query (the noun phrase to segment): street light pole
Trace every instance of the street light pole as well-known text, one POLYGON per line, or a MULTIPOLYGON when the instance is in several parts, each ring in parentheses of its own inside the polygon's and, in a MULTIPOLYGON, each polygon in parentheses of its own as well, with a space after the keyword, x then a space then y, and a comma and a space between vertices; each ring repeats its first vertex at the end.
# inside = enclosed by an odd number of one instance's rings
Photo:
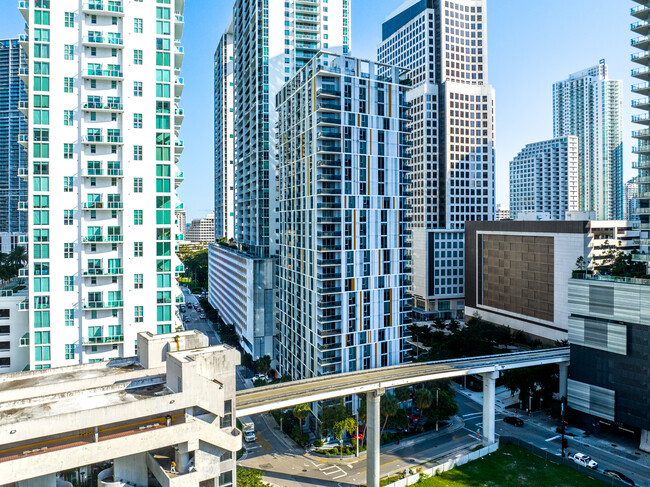
POLYGON ((561 428, 561 455, 563 459, 565 455, 565 453, 564 455, 565 443, 565 402, 564 398, 561 398, 562 402, 561 403, 561 423, 562 421, 561 428))
POLYGON ((436 432, 438 432, 438 422, 439 410, 438 406, 439 404, 438 400, 439 396, 439 389, 436 389, 436 432))
POLYGON ((356 431, 357 429, 356 436, 356 457, 359 457, 359 443, 360 439, 359 434, 359 412, 358 407, 355 414, 356 418, 356 431))

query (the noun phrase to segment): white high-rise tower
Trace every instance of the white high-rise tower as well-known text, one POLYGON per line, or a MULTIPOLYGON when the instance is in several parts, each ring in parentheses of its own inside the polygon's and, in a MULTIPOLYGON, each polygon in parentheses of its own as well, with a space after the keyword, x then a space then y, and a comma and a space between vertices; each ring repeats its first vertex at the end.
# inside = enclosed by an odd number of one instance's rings
POLYGON ((29 320, 30 368, 35 369, 110 359, 135 354, 137 332, 167 333, 180 326, 175 305, 183 300, 175 279, 181 264, 175 253, 177 230, 174 213, 179 203, 175 189, 181 178, 175 166, 184 145, 177 137, 183 114, 178 105, 184 82, 179 76, 183 55, 181 44, 184 0, 109 0, 71 1, 30 0, 20 2, 20 10, 28 25, 29 42, 24 44, 29 56, 29 71, 23 75, 29 91, 29 135, 22 140, 29 153, 29 320))
POLYGON ((406 96, 411 105, 411 156, 412 258, 414 263, 412 291, 415 320, 422 319, 462 317, 464 308, 464 222, 468 220, 494 220, 494 89, 488 84, 486 0, 409 0, 387 18, 382 27, 382 42, 378 49, 379 62, 411 69, 412 88, 406 96))

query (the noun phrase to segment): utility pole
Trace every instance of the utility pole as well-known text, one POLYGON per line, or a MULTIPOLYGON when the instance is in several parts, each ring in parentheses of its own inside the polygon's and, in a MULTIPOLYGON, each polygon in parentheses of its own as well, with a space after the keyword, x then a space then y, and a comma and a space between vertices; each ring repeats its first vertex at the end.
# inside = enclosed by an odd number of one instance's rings
POLYGON ((359 412, 358 407, 355 414, 356 418, 356 457, 359 457, 359 443, 360 439, 359 432, 359 412))
POLYGON ((438 432, 438 424, 439 410, 438 406, 439 404, 438 400, 439 396, 439 389, 436 389, 436 432, 438 432))
POLYGON ((561 452, 562 459, 566 455, 564 454, 565 444, 565 398, 561 398, 562 402, 561 403, 561 452))

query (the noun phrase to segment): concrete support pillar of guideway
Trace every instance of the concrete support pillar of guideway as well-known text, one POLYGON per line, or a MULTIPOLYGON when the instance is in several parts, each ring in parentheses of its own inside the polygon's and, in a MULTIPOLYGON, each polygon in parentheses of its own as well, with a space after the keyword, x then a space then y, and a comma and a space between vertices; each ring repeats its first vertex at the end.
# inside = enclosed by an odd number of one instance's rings
POLYGON ((56 474, 50 474, 30 479, 21 481, 17 483, 17 487, 56 487, 56 474))
POLYGON ((481 374, 483 382, 483 442, 488 445, 495 442, 495 399, 495 382, 498 377, 499 373, 497 371, 481 374))
POLYGON ((381 396, 385 393, 384 388, 374 391, 367 392, 367 426, 366 430, 367 438, 367 487, 379 487, 380 483, 380 403, 381 396))
POLYGON ((568 372, 569 365, 568 361, 559 364, 559 390, 560 400, 566 399, 567 397, 568 372))

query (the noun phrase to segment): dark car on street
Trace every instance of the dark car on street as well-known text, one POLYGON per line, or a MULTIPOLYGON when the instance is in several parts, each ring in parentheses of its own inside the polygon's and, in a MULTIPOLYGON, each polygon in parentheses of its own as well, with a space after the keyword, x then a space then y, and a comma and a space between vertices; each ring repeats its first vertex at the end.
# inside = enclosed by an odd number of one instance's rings
POLYGON ((503 421, 514 426, 521 427, 524 425, 524 421, 521 419, 517 417, 513 416, 508 416, 504 417, 503 421))
POLYGON ((617 471, 611 470, 604 470, 604 474, 616 479, 622 481, 622 482, 632 486, 635 486, 635 482, 631 479, 622 473, 617 471))

